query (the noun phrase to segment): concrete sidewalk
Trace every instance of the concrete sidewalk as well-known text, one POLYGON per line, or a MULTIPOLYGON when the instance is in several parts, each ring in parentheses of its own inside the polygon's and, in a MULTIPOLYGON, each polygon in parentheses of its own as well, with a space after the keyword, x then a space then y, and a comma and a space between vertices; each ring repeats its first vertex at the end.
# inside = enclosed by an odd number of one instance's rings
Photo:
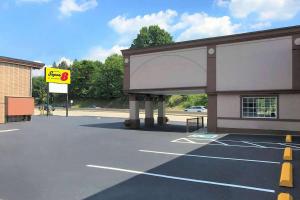
MULTIPOLYGON (((91 116, 102 117, 123 118, 129 118, 129 113, 128 109, 70 109, 69 112, 69 116, 91 116)), ((167 115, 166 115, 169 119, 170 121, 174 121, 185 122, 187 118, 191 118, 199 116, 204 116, 204 121, 206 125, 207 118, 206 115, 205 115, 201 113, 197 114, 199 113, 173 112, 168 112, 167 110, 167 115)), ((65 109, 63 109, 57 108, 53 113, 53 115, 61 116, 65 116, 66 112, 65 109)), ((145 114, 143 110, 140 113, 140 118, 144 118, 145 114)), ((40 115, 40 111, 37 109, 35 109, 35 115, 40 115)), ((155 112, 154 114, 155 120, 157 117, 157 112, 155 112)))

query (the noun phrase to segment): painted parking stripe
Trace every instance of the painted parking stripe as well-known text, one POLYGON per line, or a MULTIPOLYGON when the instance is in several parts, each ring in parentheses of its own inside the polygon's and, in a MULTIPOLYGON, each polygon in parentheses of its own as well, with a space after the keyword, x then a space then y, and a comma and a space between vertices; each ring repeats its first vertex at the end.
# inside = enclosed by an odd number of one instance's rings
POLYGON ((148 150, 140 150, 138 151, 147 153, 162 154, 166 155, 183 156, 189 157, 204 158, 213 159, 228 160, 237 161, 254 162, 260 163, 275 164, 280 164, 280 162, 270 161, 259 160, 247 159, 232 158, 228 157, 224 157, 206 156, 202 155, 188 154, 175 153, 167 152, 154 151, 148 150))
POLYGON ((185 138, 181 138, 171 141, 172 142, 187 143, 195 143, 195 142, 189 139, 185 138))
POLYGON ((293 148, 298 148, 299 150, 300 147, 299 146, 289 145, 291 144, 277 143, 280 145, 293 148))
POLYGON ((175 180, 191 182, 204 184, 215 185, 226 187, 229 187, 242 189, 251 190, 270 193, 275 193, 275 190, 263 188, 254 187, 250 186, 233 184, 218 182, 204 180, 198 179, 186 178, 174 176, 146 172, 134 170, 125 169, 121 168, 110 167, 106 166, 92 165, 86 165, 86 167, 102 169, 106 169, 107 170, 124 172, 128 173, 144 175, 157 177, 162 178, 171 179, 175 180))
POLYGON ((243 143, 248 144, 262 148, 265 148, 265 146, 260 145, 252 143, 253 142, 244 141, 240 141, 243 143))
POLYGON ((294 148, 300 149, 300 145, 299 147, 300 144, 294 143, 289 143, 287 144, 283 143, 279 143, 265 142, 256 142, 254 143, 268 144, 274 145, 287 146, 294 148))
POLYGON ((17 131, 20 129, 9 129, 7 130, 0 130, 0 133, 8 132, 17 131))
MULTIPOLYGON (((221 144, 225 142, 236 142, 247 143, 254 146, 233 145, 228 144, 225 146, 234 146, 247 147, 251 147, 256 146, 259 148, 279 149, 281 149, 280 150, 285 148, 275 147, 268 147, 260 145, 257 144, 274 144, 283 146, 289 146, 295 150, 300 150, 300 146, 293 146, 294 145, 300 145, 300 144, 294 143, 293 144, 291 143, 287 144, 270 142, 262 142, 250 141, 252 142, 241 140, 222 140, 206 139, 196 138, 192 138, 194 144, 201 144, 218 145, 216 144, 208 144, 211 142, 217 142, 221 144), (195 140, 198 141, 206 141, 204 142, 195 142, 195 140), (290 146, 291 144, 292 146, 290 146)), ((185 138, 181 138, 176 140, 171 141, 171 142, 186 143, 190 143, 188 142, 183 142, 181 141, 185 138)), ((191 138, 190 139, 191 141, 191 138)))
POLYGON ((227 146, 229 144, 227 144, 223 142, 221 142, 217 140, 213 140, 213 142, 227 146))
MULTIPOLYGON (((181 140, 185 138, 179 138, 181 139, 174 140, 170 142, 175 143, 185 143, 189 144, 202 145, 222 146, 227 147, 233 147, 250 148, 254 148, 265 149, 269 149, 282 150, 285 148, 275 147, 264 147, 264 148, 256 146, 239 145, 233 145, 229 144, 225 145, 221 144, 212 144, 208 142, 192 142, 194 143, 188 142, 187 141, 181 142, 183 141, 181 140)), ((293 148, 293 150, 298 151, 300 150, 300 148, 293 148)), ((212 141, 211 141, 209 142, 214 142, 212 141)))
POLYGON ((195 142, 189 139, 185 138, 183 138, 184 140, 190 143, 195 143, 195 142))
MULTIPOLYGON (((252 142, 256 144, 273 144, 280 145, 284 145, 284 143, 273 142, 259 141, 245 141, 248 142, 252 142)), ((237 140, 221 139, 217 141, 230 142, 241 142, 246 140, 237 140)), ((194 140, 206 141, 207 140, 213 140, 211 139, 195 138, 191 138, 194 140)), ((290 143, 287 145, 296 145, 294 146, 300 148, 300 144, 296 143, 290 143)))

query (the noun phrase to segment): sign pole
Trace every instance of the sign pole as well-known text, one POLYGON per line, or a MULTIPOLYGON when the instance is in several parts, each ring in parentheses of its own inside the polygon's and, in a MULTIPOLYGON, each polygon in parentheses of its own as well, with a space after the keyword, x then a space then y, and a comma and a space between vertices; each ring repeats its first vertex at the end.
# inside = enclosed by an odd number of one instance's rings
POLYGON ((68 117, 68 104, 69 100, 68 96, 68 92, 67 91, 66 98, 66 117, 68 117))
POLYGON ((49 83, 47 83, 47 118, 49 115, 49 83))

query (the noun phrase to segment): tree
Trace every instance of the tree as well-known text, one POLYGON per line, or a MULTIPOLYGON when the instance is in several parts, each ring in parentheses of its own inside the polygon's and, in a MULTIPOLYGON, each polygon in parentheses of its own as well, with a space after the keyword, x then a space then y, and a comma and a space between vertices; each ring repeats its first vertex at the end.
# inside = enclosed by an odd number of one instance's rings
POLYGON ((169 107, 177 107, 187 108, 191 106, 207 106, 208 102, 208 98, 206 94, 197 94, 193 95, 174 95, 169 98, 167 102, 169 107))
POLYGON ((64 61, 62 61, 58 64, 57 68, 62 69, 68 69, 69 67, 68 63, 67 62, 63 60, 64 61))
POLYGON ((54 61, 52 65, 53 68, 58 68, 56 62, 54 61))
POLYGON ((137 38, 133 40, 133 41, 130 48, 140 48, 158 46, 173 43, 173 40, 171 35, 166 31, 162 29, 157 25, 151 25, 153 26, 146 27, 142 27, 142 28, 137 36, 137 38))
POLYGON ((92 77, 93 77, 95 72, 97 68, 101 68, 102 63, 98 61, 91 61, 85 60, 79 61, 75 60, 71 68, 71 78, 70 93, 70 97, 75 98, 79 98, 77 97, 83 98, 87 97, 88 98, 92 98, 93 96, 92 92, 93 90, 93 84, 92 86, 93 81, 92 77))
POLYGON ((47 85, 44 79, 44 77, 33 77, 32 80, 32 87, 33 85, 32 96, 36 99, 38 104, 45 104, 45 103, 47 99, 47 85))
POLYGON ((96 72, 93 77, 93 82, 92 84, 94 88, 94 96, 98 98, 103 98, 107 99, 121 97, 122 95, 122 87, 124 71, 123 68, 124 64, 123 57, 119 55, 115 54, 112 55, 106 58, 105 63, 99 68, 97 68, 96 72))

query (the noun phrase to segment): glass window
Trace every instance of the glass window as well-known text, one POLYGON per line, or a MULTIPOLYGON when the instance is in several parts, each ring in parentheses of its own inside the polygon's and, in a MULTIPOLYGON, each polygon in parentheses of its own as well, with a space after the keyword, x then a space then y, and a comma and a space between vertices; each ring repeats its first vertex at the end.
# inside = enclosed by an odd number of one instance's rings
POLYGON ((278 101, 277 96, 267 96, 265 97, 242 97, 242 118, 270 118, 272 119, 277 118, 277 107, 278 101))

